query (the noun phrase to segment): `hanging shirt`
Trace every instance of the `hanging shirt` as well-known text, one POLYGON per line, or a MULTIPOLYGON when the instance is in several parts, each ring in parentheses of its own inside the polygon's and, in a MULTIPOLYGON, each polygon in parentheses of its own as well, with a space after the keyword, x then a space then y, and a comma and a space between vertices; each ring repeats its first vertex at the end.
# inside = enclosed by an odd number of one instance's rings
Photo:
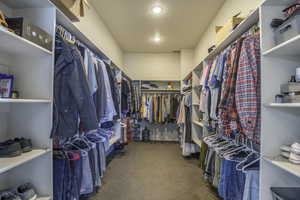
POLYGON ((86 77, 88 77, 88 81, 90 90, 92 95, 97 91, 98 87, 96 75, 95 69, 95 65, 96 63, 94 55, 90 52, 89 52, 87 56, 88 63, 87 61, 88 70, 87 68, 88 74, 87 72, 88 76, 86 77))
POLYGON ((222 88, 221 98, 219 106, 219 126, 222 134, 236 134, 240 132, 240 125, 237 111, 235 103, 235 94, 237 74, 240 55, 243 38, 237 41, 233 46, 229 55, 227 58, 226 63, 224 70, 225 76, 222 88))
POLYGON ((105 118, 104 116, 101 120, 101 123, 109 121, 113 121, 114 116, 116 116, 117 115, 116 110, 114 106, 111 90, 110 83, 108 75, 106 68, 106 66, 104 62, 100 60, 100 62, 99 60, 100 65, 99 69, 100 68, 103 74, 105 87, 106 89, 106 106, 107 104, 105 111, 105 118))
POLYGON ((258 140, 257 136, 259 136, 260 128, 260 79, 259 75, 260 65, 260 35, 251 35, 246 38, 243 42, 241 49, 238 72, 237 71, 236 89, 235 93, 237 110, 239 116, 242 129, 242 132, 247 135, 250 139, 258 140))

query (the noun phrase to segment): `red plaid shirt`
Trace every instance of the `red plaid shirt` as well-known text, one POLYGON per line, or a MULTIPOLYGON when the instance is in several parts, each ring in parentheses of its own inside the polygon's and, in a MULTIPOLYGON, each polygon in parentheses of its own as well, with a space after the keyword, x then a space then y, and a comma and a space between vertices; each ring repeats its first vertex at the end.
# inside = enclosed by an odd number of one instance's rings
POLYGON ((260 78, 259 74, 260 66, 260 35, 251 35, 244 40, 242 45, 238 67, 236 83, 235 100, 236 98, 236 106, 241 125, 242 131, 247 137, 256 141, 257 141, 260 134, 260 97, 261 99, 260 90, 260 78))
POLYGON ((219 126, 221 133, 226 134, 230 134, 239 133, 241 128, 240 127, 235 101, 235 94, 236 82, 240 53, 243 39, 239 39, 233 46, 229 53, 224 67, 223 78, 222 90, 221 97, 219 105, 219 126))

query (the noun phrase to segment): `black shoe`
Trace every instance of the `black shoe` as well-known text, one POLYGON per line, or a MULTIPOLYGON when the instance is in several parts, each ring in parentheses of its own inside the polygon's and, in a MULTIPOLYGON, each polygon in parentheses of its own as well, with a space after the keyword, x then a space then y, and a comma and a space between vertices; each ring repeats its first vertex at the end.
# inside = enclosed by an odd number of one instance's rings
POLYGON ((20 138, 15 138, 14 141, 20 144, 23 152, 24 153, 32 151, 32 143, 30 139, 20 138))
POLYGON ((20 143, 16 142, 13 141, 13 140, 9 140, 3 143, 0 143, 0 158, 14 157, 19 156, 22 154, 22 149, 20 143))

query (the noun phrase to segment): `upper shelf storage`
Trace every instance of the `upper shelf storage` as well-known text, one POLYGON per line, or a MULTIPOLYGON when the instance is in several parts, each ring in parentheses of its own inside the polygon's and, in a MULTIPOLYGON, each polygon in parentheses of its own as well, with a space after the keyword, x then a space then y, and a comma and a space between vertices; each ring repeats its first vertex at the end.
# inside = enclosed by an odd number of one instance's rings
POLYGON ((217 46, 215 50, 210 53, 206 58, 206 60, 209 60, 213 58, 217 55, 229 45, 237 39, 250 28, 254 25, 259 21, 259 9, 257 9, 251 13, 248 17, 235 28, 232 32, 221 44, 217 46))
POLYGON ((19 56, 36 56, 36 57, 48 55, 52 55, 52 52, 44 48, 37 45, 32 42, 25 39, 15 34, 0 28, 0 52, 8 55, 19 56))
POLYGON ((295 56, 300 55, 299 48, 300 50, 300 35, 297 35, 297 36, 287 41, 272 48, 263 53, 264 56, 295 56))

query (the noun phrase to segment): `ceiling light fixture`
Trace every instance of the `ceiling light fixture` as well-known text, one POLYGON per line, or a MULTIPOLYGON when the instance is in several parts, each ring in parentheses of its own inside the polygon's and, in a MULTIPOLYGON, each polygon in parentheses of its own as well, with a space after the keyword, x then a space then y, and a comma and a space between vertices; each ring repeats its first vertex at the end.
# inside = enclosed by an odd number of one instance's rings
POLYGON ((155 36, 154 39, 154 41, 158 43, 159 41, 160 43, 161 39, 159 36, 155 36))
POLYGON ((162 13, 162 7, 158 6, 156 6, 152 8, 152 10, 153 14, 158 15, 162 13))

